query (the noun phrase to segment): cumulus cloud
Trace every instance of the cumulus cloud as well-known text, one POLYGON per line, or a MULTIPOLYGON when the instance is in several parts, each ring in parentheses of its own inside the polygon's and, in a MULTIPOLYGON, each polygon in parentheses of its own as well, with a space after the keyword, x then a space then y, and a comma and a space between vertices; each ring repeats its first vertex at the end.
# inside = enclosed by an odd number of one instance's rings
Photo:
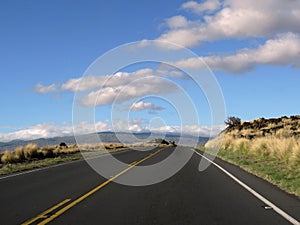
POLYGON ((89 76, 78 78, 74 78, 69 80, 61 86, 62 91, 85 92, 89 92, 78 102, 85 106, 93 106, 108 105, 114 102, 118 103, 139 97, 142 97, 146 95, 151 95, 177 92, 177 88, 175 84, 165 78, 183 78, 183 73, 170 67, 162 66, 155 70, 148 68, 142 69, 132 72, 118 72, 114 75, 96 76, 89 76))
POLYGON ((202 3, 198 3, 194 1, 190 1, 186 2, 181 5, 181 9, 192 11, 194 13, 199 14, 206 11, 214 11, 218 9, 221 5, 221 3, 217 0, 208 0, 202 3))
POLYGON ((173 29, 176 28, 180 28, 188 26, 188 22, 186 18, 184 16, 178 15, 180 16, 175 16, 168 19, 166 19, 166 23, 168 27, 173 29))
MULTIPOLYGON (((253 37, 271 37, 274 35, 279 33, 292 32, 296 33, 300 31, 300 1, 288 0, 289 1, 275 0, 269 0, 259 1, 254 3, 253 0, 227 0, 223 2, 221 9, 212 15, 207 14, 194 21, 190 21, 181 16, 179 18, 175 17, 173 19, 167 20, 167 26, 169 23, 169 29, 158 38, 157 40, 173 42, 186 47, 192 47, 198 45, 204 41, 211 41, 230 38, 237 38, 239 39, 253 37), (180 21, 180 26, 173 25, 175 20, 180 21)), ((211 9, 213 10, 218 8, 218 1, 208 1, 204 3, 197 3, 192 1, 183 4, 181 8, 188 9, 200 12, 211 9), (213 4, 210 9, 207 4, 213 4)))
POLYGON ((221 57, 222 56, 212 56, 196 58, 191 58, 182 60, 174 63, 174 65, 180 68, 193 69, 199 69, 204 65, 198 60, 204 60, 207 64, 212 70, 220 70, 225 71, 231 73, 243 73, 253 69, 256 66, 265 64, 270 65, 282 66, 283 65, 290 65, 294 67, 300 67, 300 36, 296 34, 288 33, 279 35, 273 39, 268 40, 263 44, 254 49, 244 49, 237 52, 235 54, 221 57))
POLYGON ((192 135, 197 135, 205 137, 213 137, 218 135, 225 127, 224 125, 205 126, 193 125, 187 125, 185 126, 164 126, 156 128, 151 128, 151 132, 155 132, 172 133, 180 133, 192 135))
MULTIPOLYGON (((98 121, 93 124, 92 123, 82 122, 79 123, 74 125, 73 129, 75 134, 77 135, 86 134, 97 132, 113 131, 112 127, 108 120, 104 120, 106 121, 98 121)), ((70 127, 72 127, 71 124, 70 127)))
POLYGON ((58 126, 54 123, 41 123, 43 124, 38 124, 24 129, 8 133, 0 133, 0 140, 3 141, 8 141, 16 139, 24 140, 28 140, 40 138, 44 138, 60 136, 64 136, 71 135, 73 131, 71 127, 62 126, 58 126))
POLYGON ((69 80, 65 83, 63 83, 61 87, 62 91, 70 91, 74 92, 78 91, 81 92, 87 90, 91 90, 100 87, 104 85, 105 80, 109 78, 109 76, 84 76, 86 77, 74 78, 73 78, 69 80))
POLYGON ((45 86, 40 83, 39 83, 35 85, 33 89, 33 91, 39 93, 44 94, 52 92, 56 92, 57 90, 57 88, 55 84, 52 84, 48 86, 45 86))
POLYGON ((112 130, 115 132, 146 132, 147 130, 146 126, 144 125, 144 121, 146 121, 142 118, 134 118, 136 119, 128 120, 113 120, 112 125, 112 130))
POLYGON ((144 68, 146 69, 142 69, 132 72, 118 72, 112 75, 99 75, 101 76, 92 75, 79 78, 73 78, 62 84, 61 89, 64 91, 70 91, 74 92, 78 91, 80 92, 102 88, 110 87, 112 88, 126 85, 138 79, 151 76, 160 77, 158 76, 165 77, 174 77, 178 78, 182 76, 182 73, 171 68, 165 69, 167 68, 155 70, 148 68, 144 68))
POLYGON ((113 103, 119 103, 123 102, 140 97, 143 97, 149 95, 156 95, 173 93, 179 90, 175 83, 169 81, 159 77, 151 76, 145 76, 145 77, 137 79, 129 83, 119 86, 111 86, 103 88, 97 91, 93 91, 88 94, 80 100, 80 103, 85 106, 94 106, 109 105, 113 103))
POLYGON ((143 77, 152 75, 152 76, 156 75, 156 72, 151 69, 147 68, 146 69, 142 69, 131 73, 127 72, 117 72, 116 74, 112 75, 96 76, 92 75, 79 78, 74 78, 69 80, 65 83, 62 86, 62 90, 65 90, 74 92, 78 91, 80 92, 101 88, 112 87, 110 88, 121 86, 123 86, 135 80, 143 77))
POLYGON ((142 111, 147 109, 151 111, 158 111, 163 110, 166 108, 159 106, 157 106, 152 103, 148 102, 141 101, 133 103, 131 107, 129 108, 133 111, 142 111))
MULTIPOLYGON (((84 97, 80 100, 80 104, 87 106, 107 105, 116 102, 120 102, 151 94, 171 93, 177 91, 176 87, 169 78, 183 79, 184 77, 183 73, 176 69, 169 66, 161 66, 155 70, 148 68, 142 69, 132 72, 117 72, 117 74, 100 76, 92 75, 79 78, 73 78, 64 83, 60 86, 59 91, 83 92, 87 92, 84 97)), ((35 89, 41 93, 47 93, 58 90, 54 84, 47 87, 42 86, 41 84, 37 84, 35 89)))

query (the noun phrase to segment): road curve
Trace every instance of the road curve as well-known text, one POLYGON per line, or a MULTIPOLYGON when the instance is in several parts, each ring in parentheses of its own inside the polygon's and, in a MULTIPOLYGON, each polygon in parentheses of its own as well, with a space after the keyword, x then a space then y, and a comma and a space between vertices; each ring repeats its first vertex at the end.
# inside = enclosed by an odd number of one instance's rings
MULTIPOLYGON (((29 224, 79 224, 83 225, 102 224, 112 225, 117 224, 127 225, 144 224, 198 224, 265 224, 292 224, 236 182, 214 165, 202 172, 197 171, 201 159, 200 155, 194 154, 187 164, 175 175, 160 183, 148 186, 136 187, 122 185, 114 182, 122 176, 129 176, 132 172, 130 167, 116 176, 112 176, 110 181, 102 177, 92 170, 85 161, 79 161, 15 176, 0 179, 1 224, 7 225, 24 223, 29 224)), ((300 221, 300 202, 298 198, 285 193, 272 185, 236 167, 216 158, 216 163, 270 201, 296 220, 300 221)), ((170 147, 159 151, 155 149, 151 151, 126 151, 113 155, 120 160, 127 163, 133 163, 131 167, 150 165, 160 162, 173 152, 174 148, 170 147)), ((107 156, 103 156, 96 159, 101 163, 107 156)), ((183 154, 192 149, 186 148, 181 148, 183 154)))

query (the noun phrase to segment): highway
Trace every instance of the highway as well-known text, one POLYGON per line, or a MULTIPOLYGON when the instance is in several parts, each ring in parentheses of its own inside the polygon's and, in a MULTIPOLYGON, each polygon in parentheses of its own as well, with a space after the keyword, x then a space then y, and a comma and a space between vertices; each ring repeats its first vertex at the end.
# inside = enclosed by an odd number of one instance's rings
MULTIPOLYGON (((114 157, 123 162, 133 163, 124 170, 111 176, 110 181, 96 173, 84 160, 59 165, 43 169, 0 178, 0 201, 1 207, 0 224, 4 225, 27 224, 91 225, 95 224, 108 225, 135 225, 139 224, 154 225, 166 224, 179 225, 195 224, 200 225, 235 224, 264 225, 297 224, 300 219, 300 203, 299 199, 280 190, 274 186, 234 166, 219 159, 214 159, 215 165, 210 165, 204 172, 199 172, 198 168, 202 155, 194 153, 186 165, 175 175, 164 181, 153 185, 143 186, 127 186, 113 182, 125 175, 130 177, 133 167, 151 165, 166 159, 174 150, 174 146, 161 149, 156 149, 149 151, 138 151, 130 150, 114 154, 114 157), (219 168, 220 167, 231 174, 241 182, 250 187, 289 216, 290 221, 260 199, 219 168)), ((105 162, 107 155, 92 159, 98 163, 105 162)), ((180 147, 182 153, 193 150, 187 147, 180 147)))

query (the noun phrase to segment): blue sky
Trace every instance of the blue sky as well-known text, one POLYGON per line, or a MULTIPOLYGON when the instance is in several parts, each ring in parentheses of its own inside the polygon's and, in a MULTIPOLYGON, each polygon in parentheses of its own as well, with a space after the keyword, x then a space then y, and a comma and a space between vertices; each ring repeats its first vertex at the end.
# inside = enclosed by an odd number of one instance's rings
MULTIPOLYGON (((237 116, 244 120, 250 120, 261 117, 265 118, 299 114, 300 54, 300 3, 296 1, 285 2, 278 0, 268 0, 260 2, 231 0, 189 1, 170 0, 162 1, 77 1, 20 1, 0 1, 0 25, 1 33, 0 44, 1 98, 0 141, 8 141, 14 139, 27 139, 68 135, 72 134, 72 111, 75 88, 74 79, 80 79, 86 72, 88 67, 99 57, 108 51, 124 44, 137 41, 155 40, 172 42, 192 50, 199 57, 174 61, 172 65, 182 70, 195 71, 204 68, 195 62, 200 59, 205 61, 212 71, 218 82, 224 97, 227 116, 237 116)), ((199 122, 194 124, 194 118, 183 123, 172 105, 167 99, 174 92, 173 99, 182 95, 170 86, 164 86, 164 80, 157 81, 155 92, 149 91, 121 101, 118 110, 126 112, 131 109, 127 118, 123 117, 117 121, 120 130, 143 131, 151 127, 154 131, 169 132, 182 130, 187 133, 196 133, 209 136, 210 127, 213 135, 220 131, 222 123, 219 119, 211 124, 211 113, 204 95, 201 91, 192 88, 191 83, 185 79, 171 75, 169 68, 163 76, 184 88, 191 97, 199 113, 199 122)), ((124 82, 129 77, 138 79, 141 71, 146 70, 148 75, 160 77, 159 64, 140 63, 121 69, 121 81, 124 82)), ((108 99, 107 105, 95 105, 95 123, 98 131, 112 130, 111 103, 108 99)), ((97 85, 91 89, 86 89, 87 94, 100 89, 97 85)), ((95 77, 96 81, 102 75, 109 74, 87 74, 95 77)), ((113 97, 105 88, 103 96, 113 97)), ((161 51, 176 52, 176 49, 165 49, 161 51)))

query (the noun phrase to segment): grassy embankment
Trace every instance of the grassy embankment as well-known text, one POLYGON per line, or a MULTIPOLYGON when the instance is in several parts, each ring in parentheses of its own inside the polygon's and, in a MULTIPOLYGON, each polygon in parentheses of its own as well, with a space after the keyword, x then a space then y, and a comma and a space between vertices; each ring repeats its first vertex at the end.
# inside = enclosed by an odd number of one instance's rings
POLYGON ((274 119, 263 119, 263 118, 248 122, 243 122, 230 125, 215 139, 208 142, 205 146, 205 150, 211 153, 216 146, 221 145, 220 149, 217 156, 223 159, 239 166, 247 171, 252 173, 276 185, 287 192, 294 194, 300 197, 300 116, 293 116, 289 118, 285 117, 274 119))
POLYGON ((67 147, 51 146, 47 146, 39 148, 36 144, 31 143, 24 146, 20 146, 16 148, 12 151, 6 151, 0 155, 1 162, 0 163, 0 175, 3 175, 26 170, 48 166, 64 162, 78 160, 84 157, 91 157, 102 154, 106 153, 105 149, 111 153, 128 149, 128 147, 121 144, 116 143, 112 143, 97 145, 86 145, 80 146, 80 151, 77 145, 72 145, 67 147))

